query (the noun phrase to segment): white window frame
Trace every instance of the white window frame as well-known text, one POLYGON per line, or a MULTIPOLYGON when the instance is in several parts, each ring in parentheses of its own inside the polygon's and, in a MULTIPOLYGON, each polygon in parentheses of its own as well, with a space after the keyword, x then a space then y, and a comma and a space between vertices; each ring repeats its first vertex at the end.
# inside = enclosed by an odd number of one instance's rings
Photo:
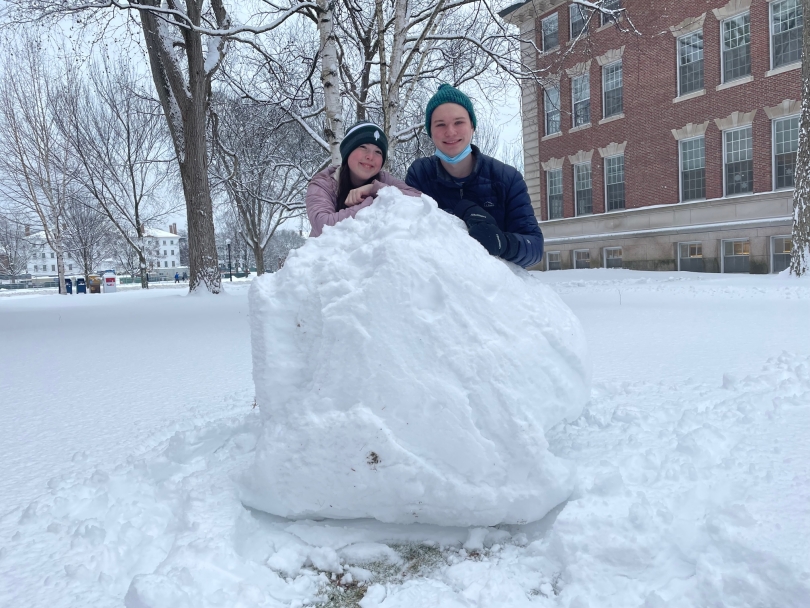
MULTIPOLYGON (((726 134, 734 131, 738 131, 751 128, 752 138, 751 136, 752 145, 751 143, 752 157, 754 152, 753 147, 753 124, 750 124, 721 131, 722 143, 722 154, 721 165, 723 176, 723 198, 733 198, 741 196, 748 196, 755 193, 753 192, 753 183, 751 192, 731 194, 727 194, 726 159, 726 134)), ((704 143, 704 160, 705 158, 705 141, 704 143)), ((752 163, 752 172, 754 166, 752 163)))
MULTIPOLYGON (((552 271, 549 267, 550 262, 549 257, 552 254, 557 254, 559 258, 560 266, 561 264, 561 251, 547 251, 545 256, 546 260, 546 271, 552 271)), ((562 265, 560 269, 561 271, 562 269, 562 265)))
POLYGON ((564 208, 563 211, 563 215, 559 218, 551 218, 550 197, 550 184, 549 173, 560 171, 560 180, 564 195, 564 174, 562 168, 558 169, 553 169, 545 172, 546 190, 546 194, 547 216, 548 220, 557 219, 564 219, 564 208))
POLYGON ((705 36, 704 39, 704 62, 703 66, 704 74, 704 85, 702 89, 698 89, 689 93, 681 94, 680 87, 680 53, 681 42, 684 38, 692 36, 698 33, 703 34, 703 29, 702 28, 680 36, 676 40, 676 98, 683 97, 687 95, 695 95, 701 91, 705 91, 706 87, 705 78, 705 36))
MULTIPOLYGON (((777 0, 769 0, 768 3, 769 7, 768 16, 769 46, 770 61, 769 66, 770 71, 774 69, 773 24, 773 7, 777 0)), ((785 68, 794 65, 801 64, 801 55, 798 61, 780 66, 780 68, 785 68)), ((799 0, 799 5, 802 6, 801 0, 799 0)))
POLYGON ((724 263, 725 253, 724 251, 725 247, 725 243, 730 242, 749 242, 749 261, 750 259, 750 238, 732 238, 730 239, 721 239, 720 250, 720 274, 725 274, 724 263))
POLYGON ((573 183, 574 207, 575 217, 583 217, 593 215, 593 169, 591 161, 588 161, 572 165, 573 171, 573 183), (592 198, 591 206, 592 208, 590 213, 583 214, 579 214, 577 190, 577 167, 581 167, 586 165, 589 166, 591 186, 591 200, 592 198))
MULTIPOLYGON (((622 102, 622 111, 618 113, 607 116, 605 114, 606 108, 605 97, 606 93, 605 80, 605 70, 614 66, 618 64, 622 65, 622 59, 619 60, 606 65, 602 66, 602 109, 603 119, 619 115, 624 113, 624 108, 622 102)), ((623 99, 623 64, 622 66, 622 101, 623 99)))
MULTIPOLYGON (((751 23, 750 8, 749 10, 738 13, 720 21, 720 54, 719 54, 721 74, 721 84, 734 81, 753 76, 753 59, 751 49, 751 23), (751 69, 751 73, 747 76, 735 78, 734 80, 728 81, 725 76, 724 47, 724 24, 729 21, 740 17, 746 14, 749 14, 749 55, 752 61, 751 69)), ((705 87, 705 38, 704 40, 704 89, 705 87)))
MULTIPOLYGON (((547 88, 543 89, 543 111, 544 124, 543 131, 545 136, 547 136, 562 132, 562 123, 561 100, 561 88, 559 84, 556 86, 548 88, 557 90, 558 106, 556 110, 558 113, 558 119, 559 127, 558 131, 551 133, 548 130, 548 101, 547 88)), ((572 100, 573 98, 573 91, 572 93, 572 100)))
MULTIPOLYGON (((707 200, 705 196, 706 186, 705 179, 706 157, 705 134, 699 136, 681 139, 677 141, 678 151, 678 173, 679 195, 679 203, 690 202, 688 203, 707 200), (682 162, 682 151, 681 144, 684 142, 693 140, 703 138, 704 140, 704 197, 699 199, 691 199, 688 201, 684 201, 683 194, 682 171, 683 173, 682 162)), ((723 141, 723 163, 725 158, 725 145, 723 141)), ((723 171, 725 177, 725 169, 723 164, 723 171)), ((725 193, 725 186, 723 190, 725 193)))
POLYGON ((555 49, 560 48, 560 41, 559 18, 559 14, 556 12, 541 20, 541 39, 542 49, 543 53, 551 51, 555 49), (545 32, 544 23, 549 20, 550 20, 556 17, 557 23, 557 45, 554 47, 546 48, 545 43, 545 32))
POLYGON ((611 159, 626 156, 622 153, 603 158, 603 188, 604 190, 603 195, 604 207, 605 213, 610 213, 618 211, 622 211, 627 209, 627 203, 626 176, 625 169, 626 165, 623 160, 623 171, 624 179, 623 183, 625 186, 625 196, 624 205, 622 208, 611 210, 608 209, 608 196, 607 189, 608 187, 607 178, 608 160, 611 159))
MULTIPOLYGON (((608 251, 619 251, 623 253, 621 246, 613 246, 611 247, 603 247, 602 254, 602 258, 603 268, 607 269, 607 255, 608 251)), ((623 255, 619 257, 623 259, 623 255)))
MULTIPOLYGON (((593 120, 592 107, 590 103, 591 99, 590 77, 590 73, 589 71, 570 78, 571 87, 571 115, 572 117, 571 128, 580 128, 592 124, 593 120), (574 81, 581 78, 586 78, 589 86, 588 87, 589 90, 587 99, 589 107, 589 121, 578 126, 576 123, 576 106, 574 81)), ((583 99, 580 103, 584 101, 583 99)))
POLYGON ((775 253, 774 248, 774 243, 775 239, 792 239, 792 235, 774 235, 770 237, 770 252, 769 258, 770 262, 769 267, 769 273, 772 274, 774 273, 774 257, 775 253))
POLYGON ((574 10, 579 10, 587 13, 583 16, 584 22, 584 27, 583 31, 585 31, 587 36, 588 30, 588 26, 589 16, 586 11, 588 10, 581 5, 571 3, 569 6, 569 42, 574 40, 581 35, 582 31, 574 37, 573 30, 573 20, 572 16, 574 10))
POLYGON ((590 268, 590 249, 576 249, 571 251, 572 261, 572 269, 577 270, 576 259, 576 254, 579 252, 584 252, 588 253, 588 257, 589 267, 590 268))
MULTIPOLYGON (((772 191, 787 191, 795 189, 795 176, 794 179, 794 187, 785 187, 777 189, 776 182, 776 163, 775 132, 775 128, 776 122, 787 119, 800 118, 800 114, 791 114, 793 115, 784 116, 777 118, 771 120, 771 149, 772 171, 772 191)), ((801 130, 801 120, 799 126, 801 130)))
MULTIPOLYGON (((618 22, 621 18, 622 17, 617 18, 615 22, 610 20, 606 21, 605 22, 606 17, 606 13, 601 13, 600 19, 600 23, 601 27, 603 27, 611 23, 618 23, 618 22)), ((621 0, 619 0, 619 6, 617 10, 623 9, 621 0)), ((614 9, 610 9, 608 10, 612 10, 614 9)))
MULTIPOLYGON (((677 243, 677 250, 676 254, 677 260, 677 271, 680 272, 681 270, 681 262, 680 249, 681 245, 701 245, 701 249, 703 242, 701 241, 685 241, 677 243)), ((701 252, 701 257, 703 260, 703 256, 701 252)))

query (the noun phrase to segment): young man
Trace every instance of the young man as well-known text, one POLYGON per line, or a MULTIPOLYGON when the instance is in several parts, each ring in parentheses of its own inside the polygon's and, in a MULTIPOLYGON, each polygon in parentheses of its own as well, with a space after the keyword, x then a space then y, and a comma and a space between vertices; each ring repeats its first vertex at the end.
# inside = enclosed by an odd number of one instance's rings
POLYGON ((436 148, 435 156, 418 159, 409 168, 406 180, 408 185, 434 198, 442 209, 462 219, 466 224, 469 234, 485 247, 489 253, 524 267, 530 267, 540 262, 543 252, 543 236, 536 219, 523 177, 516 169, 482 153, 470 143, 477 123, 471 100, 464 93, 447 84, 442 84, 426 106, 425 127, 436 148))

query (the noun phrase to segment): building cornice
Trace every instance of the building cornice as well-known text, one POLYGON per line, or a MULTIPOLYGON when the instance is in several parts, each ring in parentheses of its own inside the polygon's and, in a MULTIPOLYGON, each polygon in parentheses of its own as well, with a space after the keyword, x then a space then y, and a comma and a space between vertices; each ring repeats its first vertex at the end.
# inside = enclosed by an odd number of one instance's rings
POLYGON ((687 139, 704 135, 709 124, 708 120, 701 124, 688 123, 687 125, 679 129, 672 129, 671 131, 675 139, 679 141, 683 139, 687 139))
POLYGON ((604 54, 596 58, 597 62, 599 66, 604 66, 618 61, 622 58, 625 47, 624 44, 621 48, 617 49, 613 49, 608 51, 604 54))
POLYGON ((677 38, 689 33, 702 29, 706 16, 705 12, 698 17, 686 19, 677 25, 669 28, 673 36, 677 38))
POLYGON ((559 158, 551 158, 547 161, 541 163, 542 168, 543 166, 544 171, 549 171, 558 169, 562 168, 564 161, 564 157, 559 158))
POLYGON ((771 107, 765 107, 764 110, 770 119, 774 119, 801 113, 801 103, 800 101, 785 99, 778 105, 771 107))
POLYGON ((603 148, 597 148, 602 158, 620 155, 624 153, 627 143, 625 140, 622 144, 615 143, 611 143, 607 146, 603 148))
POLYGON ((752 124, 757 111, 756 109, 746 113, 736 111, 731 113, 728 117, 721 119, 715 119, 714 121, 718 128, 718 129, 722 131, 742 126, 746 126, 752 124))
POLYGON ((587 152, 580 150, 574 155, 568 156, 569 161, 573 165, 586 163, 591 161, 593 154, 593 150, 587 151, 587 152))
POLYGON ((570 68, 566 69, 566 72, 569 77, 573 77, 580 76, 589 72, 592 61, 590 58, 589 60, 579 63, 575 65, 570 68))
POLYGON ((750 10, 751 0, 730 0, 727 4, 721 8, 713 9, 714 16, 719 20, 727 19, 750 10))
POLYGON ((510 11, 510 7, 499 13, 502 19, 508 23, 519 27, 528 20, 533 20, 543 16, 548 12, 562 5, 566 4, 566 0, 528 0, 527 2, 510 11))

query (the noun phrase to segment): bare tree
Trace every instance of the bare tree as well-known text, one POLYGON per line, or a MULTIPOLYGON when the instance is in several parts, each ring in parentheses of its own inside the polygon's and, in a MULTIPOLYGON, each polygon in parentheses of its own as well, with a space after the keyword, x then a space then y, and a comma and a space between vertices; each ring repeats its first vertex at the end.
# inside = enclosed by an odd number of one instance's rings
POLYGON ((5 176, 0 182, 0 190, 14 206, 18 220, 41 226, 47 245, 56 253, 59 292, 65 294, 64 244, 63 239, 65 206, 75 196, 74 163, 70 146, 56 126, 55 106, 61 79, 55 72, 46 69, 42 55, 33 42, 29 41, 20 46, 13 61, 6 62, 0 87, 0 171, 5 176))
MULTIPOLYGON (((796 178, 793 201, 794 211, 794 218, 792 238, 791 273, 797 276, 802 276, 810 271, 810 29, 806 24, 803 30, 802 70, 802 100, 800 120, 799 137, 795 174, 796 178)), ((803 15, 810 16, 810 0, 802 0, 803 15)))
MULTIPOLYGON (((224 0, 7 0, 13 23, 26 23, 36 19, 56 19, 77 13, 86 14, 89 20, 102 21, 111 18, 111 11, 124 10, 137 17, 148 54, 152 77, 172 139, 185 197, 189 238, 190 291, 202 288, 218 294, 221 286, 214 232, 213 207, 208 179, 207 114, 212 88, 212 78, 217 71, 230 43, 242 43, 261 49, 256 37, 282 26, 291 16, 303 12, 313 17, 319 8, 316 2, 303 0, 287 0, 256 3, 260 10, 244 15, 251 8, 239 5, 241 25, 234 25, 224 0)), ((103 22, 98 30, 106 31, 103 22)))
POLYGON ((100 263, 111 255, 114 233, 114 229, 103 215, 86 201, 76 197, 69 201, 65 208, 63 242, 65 247, 65 251, 77 264, 86 281, 89 281, 89 275, 98 270, 100 263))
POLYGON ((283 266, 291 250, 301 247, 305 243, 305 239, 298 232, 284 229, 277 231, 271 240, 268 247, 265 252, 265 266, 269 272, 276 272, 283 266))
POLYGON ((158 105, 139 84, 130 67, 125 64, 110 65, 105 63, 92 65, 82 84, 75 79, 73 85, 62 94, 57 124, 70 142, 75 156, 78 160, 77 179, 98 208, 138 256, 142 289, 147 287, 148 249, 144 240, 148 226, 157 226, 180 206, 172 201, 171 182, 173 162, 172 147, 158 105))
POLYGON ((313 174, 320 168, 319 147, 298 123, 285 121, 286 113, 278 107, 243 101, 232 96, 221 95, 216 97, 212 110, 214 158, 212 169, 217 184, 222 188, 232 208, 238 228, 238 239, 250 248, 259 275, 264 273, 264 251, 276 230, 286 221, 304 213, 304 198, 306 187, 313 174))
POLYGON ((9 277, 12 283, 16 283, 16 280, 27 273, 28 262, 31 255, 31 247, 26 234, 26 228, 21 224, 0 215, 0 273, 9 277))

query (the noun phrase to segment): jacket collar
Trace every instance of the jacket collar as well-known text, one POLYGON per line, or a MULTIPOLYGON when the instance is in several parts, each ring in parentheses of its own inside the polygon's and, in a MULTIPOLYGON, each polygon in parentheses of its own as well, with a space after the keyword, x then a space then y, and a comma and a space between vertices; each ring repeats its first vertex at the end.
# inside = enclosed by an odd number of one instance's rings
POLYGON ((439 158, 434 155, 431 158, 435 167, 437 179, 446 185, 452 187, 457 187, 458 180, 466 182, 473 181, 477 178, 481 170, 482 160, 483 155, 477 146, 471 145, 472 150, 475 160, 473 171, 466 177, 457 179, 450 175, 444 168, 439 158))

